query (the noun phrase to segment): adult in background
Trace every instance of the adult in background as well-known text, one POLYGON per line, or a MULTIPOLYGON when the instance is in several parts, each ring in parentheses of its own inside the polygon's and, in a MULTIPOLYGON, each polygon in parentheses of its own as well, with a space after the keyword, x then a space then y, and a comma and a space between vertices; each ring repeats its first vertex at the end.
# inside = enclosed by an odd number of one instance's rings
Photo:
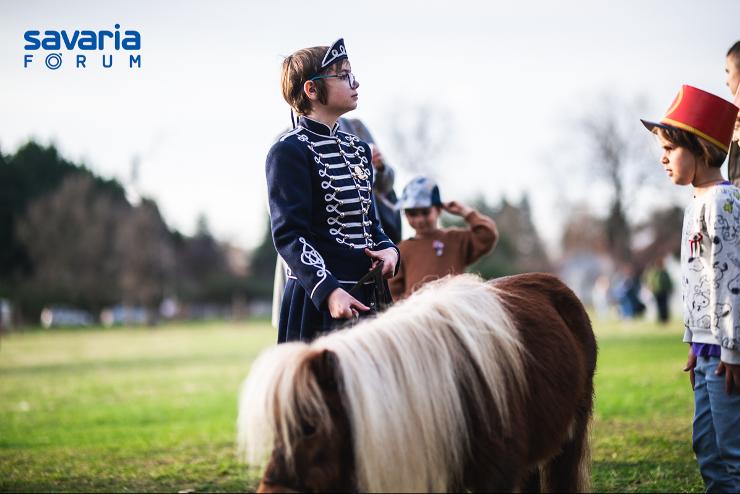
MULTIPOLYGON (((727 51, 725 70, 727 77, 726 83, 732 95, 737 96, 740 85, 740 41, 738 41, 727 51)), ((730 146, 728 162, 728 172, 729 178, 735 186, 740 187, 740 148, 738 142, 740 139, 740 117, 735 120, 734 132, 730 146)), ((737 97, 734 102, 737 104, 737 97)))
POLYGON ((656 304, 658 316, 658 323, 665 324, 670 320, 669 305, 669 300, 670 296, 673 291, 673 284, 669 274, 665 268, 662 257, 656 261, 654 265, 646 274, 646 283, 649 289, 653 294, 656 304))
POLYGON ((395 171, 386 161, 378 148, 372 135, 363 122, 359 119, 340 118, 338 122, 340 130, 356 136, 371 146, 372 154, 372 163, 375 173, 372 187, 375 200, 376 213, 383 229, 388 237, 397 245, 402 239, 402 226, 400 213, 396 207, 397 199, 394 189, 395 171))

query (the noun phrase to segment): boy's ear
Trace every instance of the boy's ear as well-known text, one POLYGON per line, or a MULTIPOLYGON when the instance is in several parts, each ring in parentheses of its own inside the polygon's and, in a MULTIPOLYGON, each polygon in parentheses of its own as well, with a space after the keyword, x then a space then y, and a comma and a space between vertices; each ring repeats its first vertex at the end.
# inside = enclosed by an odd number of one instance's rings
POLYGON ((303 86, 303 90, 304 92, 307 96, 312 101, 317 99, 317 94, 315 84, 313 81, 305 81, 303 86))

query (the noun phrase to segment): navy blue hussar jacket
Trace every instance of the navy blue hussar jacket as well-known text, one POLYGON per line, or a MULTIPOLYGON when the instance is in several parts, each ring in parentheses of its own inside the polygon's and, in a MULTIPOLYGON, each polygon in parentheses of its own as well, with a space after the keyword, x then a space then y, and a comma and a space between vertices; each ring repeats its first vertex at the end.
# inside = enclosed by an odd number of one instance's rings
POLYGON ((270 149, 266 162, 266 174, 273 241, 278 252, 288 266, 287 276, 298 280, 318 310, 325 309, 325 300, 334 289, 356 283, 371 268, 371 258, 364 253, 365 248, 376 251, 392 247, 398 250, 379 225, 375 211, 372 192, 373 172, 370 147, 354 135, 342 132, 306 117, 300 117, 297 128, 281 137, 270 149))

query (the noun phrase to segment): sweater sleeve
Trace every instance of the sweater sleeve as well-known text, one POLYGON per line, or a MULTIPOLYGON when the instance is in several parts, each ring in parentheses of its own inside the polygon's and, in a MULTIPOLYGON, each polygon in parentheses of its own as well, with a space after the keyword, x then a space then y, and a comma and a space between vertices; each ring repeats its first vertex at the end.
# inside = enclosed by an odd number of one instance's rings
POLYGON ((279 141, 271 148, 266 161, 266 172, 272 236, 276 249, 318 309, 323 309, 328 295, 341 285, 327 269, 323 257, 315 248, 315 241, 310 225, 312 208, 311 175, 303 153, 289 142, 279 141))
POLYGON ((710 285, 710 305, 711 331, 721 347, 721 361, 733 364, 740 364, 740 342, 738 336, 740 325, 740 253, 737 248, 740 235, 740 192, 734 191, 727 194, 719 194, 716 200, 708 203, 705 215, 708 237, 713 240, 709 243, 708 264, 708 273, 710 285))
POLYGON ((466 264, 471 264, 487 253, 491 251, 498 239, 498 232, 495 222, 491 218, 473 210, 464 217, 469 226, 469 232, 467 236, 465 250, 466 264))
POLYGON ((406 282, 404 265, 401 264, 396 274, 388 281, 391 294, 393 301, 396 302, 400 300, 404 296, 405 292, 405 286, 406 282))

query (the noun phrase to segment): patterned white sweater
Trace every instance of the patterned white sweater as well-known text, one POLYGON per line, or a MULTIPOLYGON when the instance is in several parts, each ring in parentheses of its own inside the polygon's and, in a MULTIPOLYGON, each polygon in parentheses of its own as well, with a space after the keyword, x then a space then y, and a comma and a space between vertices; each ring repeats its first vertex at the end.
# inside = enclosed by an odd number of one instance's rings
POLYGON ((717 185, 701 196, 694 198, 685 210, 682 235, 681 256, 683 300, 684 306, 685 342, 719 344, 721 348, 721 359, 727 363, 740 364, 740 190, 732 185, 717 185))

